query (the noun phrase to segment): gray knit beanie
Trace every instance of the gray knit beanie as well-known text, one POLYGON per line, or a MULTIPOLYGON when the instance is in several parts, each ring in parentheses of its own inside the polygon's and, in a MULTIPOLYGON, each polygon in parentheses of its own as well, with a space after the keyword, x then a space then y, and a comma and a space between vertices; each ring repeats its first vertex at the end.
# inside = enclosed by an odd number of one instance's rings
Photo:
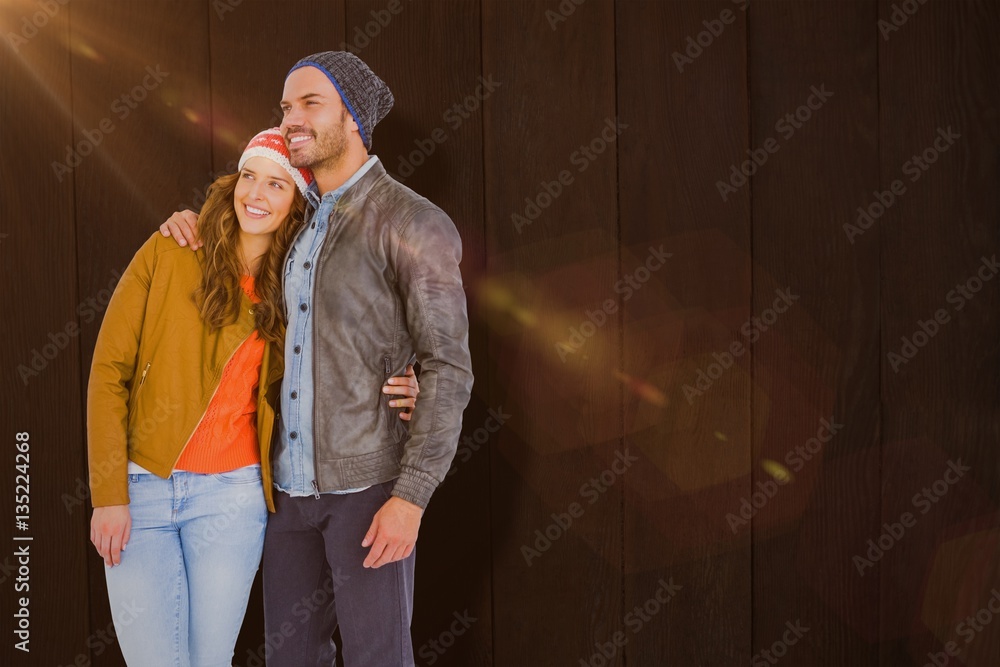
POLYGON ((288 75, 300 68, 310 66, 321 70, 330 80, 341 97, 346 107, 360 128, 360 134, 366 149, 371 149, 373 128, 388 114, 393 105, 394 98, 387 85, 359 58, 353 54, 345 51, 328 51, 311 55, 300 60, 289 71, 288 75))

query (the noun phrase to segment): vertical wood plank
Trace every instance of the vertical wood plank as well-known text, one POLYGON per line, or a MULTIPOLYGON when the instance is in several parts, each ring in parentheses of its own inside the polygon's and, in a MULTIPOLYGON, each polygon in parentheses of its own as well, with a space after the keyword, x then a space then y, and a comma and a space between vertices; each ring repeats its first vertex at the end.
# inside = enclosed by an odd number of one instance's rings
POLYGON ((996 157, 1000 133, 997 111, 1000 50, 996 38, 1000 17, 996 3, 975 1, 913 4, 909 12, 887 1, 879 2, 880 38, 881 179, 885 212, 872 223, 879 231, 882 272, 883 499, 881 520, 887 524, 902 524, 905 512, 912 516, 901 537, 873 535, 883 552, 875 566, 881 572, 881 664, 957 664, 1000 664, 1000 625, 974 619, 1000 591, 1000 526, 997 509, 1000 492, 1000 470, 996 456, 1000 422, 998 383, 1000 372, 1000 282, 996 257, 1000 242, 1000 202, 995 194, 1000 171, 996 157))
POLYGON ((86 657, 86 642, 91 633, 87 579, 88 530, 78 481, 84 474, 83 414, 78 371, 80 360, 76 247, 73 214, 73 179, 53 170, 80 135, 74 132, 71 101, 70 8, 58 5, 48 11, 32 1, 14 0, 0 7, 0 179, 0 258, 5 284, 0 295, 3 379, 0 412, 4 450, 0 500, 4 542, 0 556, 0 598, 4 616, 0 664, 40 666, 71 663, 81 651, 86 657), (14 634, 20 623, 21 598, 27 598, 27 637, 14 634), (16 460, 17 433, 28 433, 28 456, 16 460), (16 516, 26 514, 22 504, 27 504, 26 531, 15 526, 16 516), (26 638, 25 652, 15 647, 26 638), (26 547, 27 558, 18 554, 26 547))
MULTIPOLYGON (((621 390, 614 374, 620 363, 620 332, 616 318, 590 323, 586 312, 615 299, 619 268, 615 143, 618 139, 615 103, 614 5, 608 0, 593 0, 585 4, 488 0, 483 2, 483 74, 501 81, 504 89, 487 103, 484 119, 485 191, 489 282, 481 288, 490 323, 490 398, 512 416, 491 447, 495 665, 576 665, 622 628, 622 483, 612 468, 625 447, 621 437, 621 390)), ((620 654, 607 664, 621 664, 620 654)))
POLYGON ((750 82, 753 146, 766 159, 753 178, 754 313, 763 315, 775 305, 777 290, 787 290, 796 299, 754 346, 754 484, 771 488, 775 494, 753 519, 754 607, 754 656, 785 654, 796 664, 835 665, 877 665, 878 574, 859 575, 850 559, 879 524, 878 232, 851 242, 843 227, 855 218, 855 209, 878 186, 876 4, 872 2, 822 3, 763 0, 751 7, 750 82))
POLYGON ((746 15, 734 2, 619 2, 617 6, 619 112, 630 128, 619 146, 623 273, 639 270, 658 248, 673 254, 623 306, 626 438, 641 459, 641 469, 626 479, 625 518, 625 630, 627 665, 749 664, 750 626, 750 531, 730 532, 724 518, 750 491, 750 355, 746 352, 730 359, 724 370, 716 360, 741 338, 740 325, 748 318, 751 299, 749 188, 721 197, 715 181, 726 177, 729 164, 744 157, 749 133, 746 81, 746 15), (717 35, 705 39, 706 21, 715 23, 717 35), (687 39, 709 41, 709 46, 689 46, 687 39), (715 380, 708 385, 699 379, 708 372, 715 380))
MULTIPOLYGON (((108 300, 119 276, 142 243, 174 209, 181 194, 192 189, 211 165, 207 126, 191 121, 208 107, 208 5, 201 0, 157 1, 145 2, 81 0, 72 5, 72 96, 77 130, 75 141, 88 140, 97 145, 72 172, 76 190, 77 252, 80 258, 79 279, 81 299, 90 298, 90 314, 81 317, 81 392, 87 385, 93 349, 108 300)), ((91 646, 79 645, 79 652, 90 648, 93 665, 124 665, 113 635, 102 562, 91 548, 90 575, 93 626, 106 634, 91 646)), ((78 510, 89 521, 90 507, 78 510)))

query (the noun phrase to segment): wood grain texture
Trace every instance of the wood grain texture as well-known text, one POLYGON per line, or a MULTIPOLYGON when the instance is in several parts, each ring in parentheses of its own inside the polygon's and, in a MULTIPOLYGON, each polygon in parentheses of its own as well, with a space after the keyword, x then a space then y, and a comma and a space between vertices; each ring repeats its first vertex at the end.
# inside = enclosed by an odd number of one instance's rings
MULTIPOLYGON (((213 173, 232 173, 247 142, 260 130, 280 124, 281 114, 279 105, 285 77, 292 65, 301 58, 317 52, 339 48, 345 32, 344 0, 289 0, 277 6, 270 0, 244 0, 229 9, 214 5, 209 15, 210 46, 211 122, 213 173), (264 31, 270 33, 266 40, 261 37, 264 31)), ((204 174, 205 184, 209 183, 211 174, 204 174)))
POLYGON ((943 651, 950 664, 987 665, 1000 663, 1000 624, 970 621, 1000 589, 1000 466, 997 462, 1000 359, 1000 282, 995 258, 1000 247, 1000 201, 997 197, 999 124, 997 83, 1000 49, 995 38, 999 15, 996 2, 925 3, 915 14, 899 16, 891 3, 879 2, 879 19, 898 26, 880 46, 880 190, 890 190, 895 180, 905 188, 879 220, 881 266, 883 448, 882 522, 899 524, 904 513, 911 513, 914 525, 888 549, 877 566, 881 573, 880 658, 882 664, 924 664, 943 651))
POLYGON ((561 21, 551 19, 551 3, 492 0, 483 3, 483 73, 502 82, 504 87, 487 105, 484 121, 485 194, 490 311, 490 400, 513 415, 492 448, 492 533, 493 537, 495 665, 576 664, 621 627, 622 599, 621 483, 592 485, 592 480, 611 467, 621 449, 621 390, 614 376, 620 357, 620 332, 615 318, 586 326, 588 311, 615 297, 618 266, 615 143, 600 140, 606 127, 616 141, 615 118, 613 3, 599 0, 578 6, 561 21), (597 144, 591 160, 580 150, 592 142, 597 144), (583 326, 590 335, 576 340, 571 331, 583 326))
MULTIPOLYGON (((76 239, 79 258, 78 281, 81 298, 96 299, 93 321, 81 320, 82 361, 79 390, 85 395, 93 349, 104 314, 108 295, 136 251, 176 207, 179 194, 193 189, 211 165, 207 113, 209 101, 208 60, 208 6, 199 0, 142 2, 81 0, 73 3, 71 12, 73 56, 72 96, 77 140, 87 131, 110 126, 97 149, 74 170, 76 239)), ((90 586, 94 629, 108 630, 111 622, 103 565, 96 552, 90 548, 90 586)), ((111 640, 100 639, 91 646, 77 646, 78 651, 90 650, 94 665, 124 665, 113 633, 107 633, 111 640)))
POLYGON ((0 509, 3 519, 3 547, 0 553, 0 605, 3 611, 2 665, 46 666, 71 662, 83 651, 93 628, 88 613, 92 597, 87 584, 88 525, 84 508, 86 486, 80 487, 84 461, 83 416, 79 382, 80 348, 77 309, 80 299, 73 209, 74 179, 52 165, 62 162, 78 137, 72 119, 69 15, 64 7, 48 15, 35 3, 16 0, 0 6, 0 25, 4 27, 0 55, 0 233, 0 264, 5 282, 0 299, 0 335, 3 339, 0 414, 4 443, 4 470, 0 478, 0 509), (28 653, 15 648, 19 598, 28 598, 28 653), (26 459, 15 460, 17 433, 28 433, 27 470, 15 468, 26 459), (25 502, 28 506, 27 531, 15 528, 15 515, 23 515, 25 502), (59 630, 60 641, 45 640, 53 630, 59 630), (22 547, 29 549, 26 561, 17 555, 22 547), (30 537, 32 541, 13 541, 15 537, 30 537))
POLYGON ((627 665, 749 664, 751 619, 750 530, 731 532, 724 517, 750 492, 750 353, 738 355, 723 369, 713 355, 727 354, 732 342, 741 340, 740 325, 749 317, 751 300, 749 188, 721 197, 715 181, 726 176, 729 164, 744 157, 749 138, 746 68, 747 17, 730 2, 617 3, 618 85, 619 114, 630 127, 619 148, 622 275, 637 271, 658 248, 673 254, 624 304, 625 437, 641 460, 626 480, 625 539, 627 665), (690 48, 687 44, 725 11, 729 21, 708 47, 690 48), (681 587, 666 604, 661 581, 681 587), (709 387, 699 383, 700 372, 716 377, 709 387))
POLYGON ((795 295, 796 301, 754 344, 754 485, 771 485, 776 494, 754 518, 753 654, 785 652, 790 663, 815 665, 876 665, 878 660, 871 643, 878 613, 878 573, 860 576, 850 559, 879 528, 878 422, 879 418, 879 266, 877 229, 851 243, 843 227, 878 186, 876 3, 789 3, 778 0, 757 2, 751 9, 750 92, 754 148, 778 146, 753 177, 754 314, 765 318, 780 289, 795 295), (806 633, 786 649, 781 646, 789 623, 806 633), (792 478, 786 484, 767 461, 779 463, 792 478))
MULTIPOLYGON (((348 48, 367 61, 395 92, 397 105, 374 133, 374 150, 388 170, 449 213, 462 234, 476 384, 454 468, 422 520, 412 634, 419 665, 757 665, 792 623, 809 628, 778 660, 787 665, 923 665, 953 644, 956 664, 1000 664, 1000 623, 970 624, 1000 586, 1000 410, 1000 286, 993 266, 1000 239, 997 5, 987 0, 752 0, 745 12, 737 0, 71 0, 24 43, 12 41, 41 7, 35 0, 9 0, 0 11, 0 258, 9 287, 3 291, 3 425, 32 435, 32 511, 38 557, 32 560, 33 653, 24 657, 5 642, 0 662, 13 665, 124 664, 113 638, 101 564, 89 544, 83 401, 93 347, 110 291, 136 249, 174 209, 199 206, 213 176, 231 170, 248 137, 280 119, 275 112, 285 74, 294 60, 319 50, 348 48), (79 329, 27 385, 17 371, 69 324, 79 329), (475 618, 467 631, 448 637, 454 614, 475 618), (785 312, 768 313, 782 291, 796 297, 785 312), (760 163, 745 182, 732 174, 755 156, 760 163), (75 149, 80 161, 56 171, 75 149)), ((256 583, 233 664, 260 665, 264 647, 262 601, 256 583)), ((0 475, 0 515, 13 515, 14 473, 0 475)), ((0 598, 12 608, 10 551, 0 554, 0 598)))

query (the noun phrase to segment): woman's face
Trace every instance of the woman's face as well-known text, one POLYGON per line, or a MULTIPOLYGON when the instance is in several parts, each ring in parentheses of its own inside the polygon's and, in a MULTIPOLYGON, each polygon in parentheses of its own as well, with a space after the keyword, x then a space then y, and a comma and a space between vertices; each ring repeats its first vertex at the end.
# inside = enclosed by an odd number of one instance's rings
POLYGON ((271 236, 288 216, 293 203, 296 186, 287 171, 271 160, 257 156, 249 159, 241 170, 234 194, 234 206, 243 234, 271 236))

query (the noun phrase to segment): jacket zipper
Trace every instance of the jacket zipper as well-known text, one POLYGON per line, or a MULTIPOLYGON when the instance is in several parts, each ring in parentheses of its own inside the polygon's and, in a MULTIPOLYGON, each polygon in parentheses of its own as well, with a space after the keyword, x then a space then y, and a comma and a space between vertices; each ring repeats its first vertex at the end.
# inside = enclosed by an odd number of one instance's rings
POLYGON ((225 369, 236 353, 249 338, 253 331, 252 329, 249 334, 240 340, 239 344, 232 349, 226 361, 222 366, 219 376, 215 383, 215 387, 209 400, 206 404, 203 412, 196 425, 189 435, 184 445, 171 466, 171 470, 175 467, 177 462, 181 457, 206 416, 208 407, 210 406, 221 385, 221 379, 225 369))
MULTIPOLYGON (((331 241, 334 225, 335 214, 340 209, 339 202, 334 205, 329 217, 327 233, 316 259, 315 277, 317 281, 321 274, 322 262, 327 246, 331 241)), ((318 412, 314 395, 313 406, 313 440, 312 447, 313 451, 314 477, 312 484, 315 498, 320 500, 320 495, 318 482, 319 472, 317 449, 316 445, 317 437, 317 422, 316 417, 318 412)), ((315 308, 312 317, 312 343, 313 347, 312 362, 312 370, 313 374, 312 381, 314 394, 317 380, 316 316, 315 318, 315 308)))
MULTIPOLYGON (((383 413, 386 419, 386 429, 389 435, 394 435, 393 430, 393 425, 391 420, 394 415, 388 403, 390 399, 387 397, 380 397, 380 401, 384 407, 383 408, 383 413)), ((383 358, 384 364, 384 376, 383 385, 387 384, 388 380, 391 375, 391 359, 389 355, 385 355, 383 358)))
POLYGON ((141 389, 146 377, 152 361, 147 361, 144 367, 137 385, 135 385, 134 392, 130 395, 128 405, 129 419, 131 419, 138 407, 138 399, 141 393, 141 389))

